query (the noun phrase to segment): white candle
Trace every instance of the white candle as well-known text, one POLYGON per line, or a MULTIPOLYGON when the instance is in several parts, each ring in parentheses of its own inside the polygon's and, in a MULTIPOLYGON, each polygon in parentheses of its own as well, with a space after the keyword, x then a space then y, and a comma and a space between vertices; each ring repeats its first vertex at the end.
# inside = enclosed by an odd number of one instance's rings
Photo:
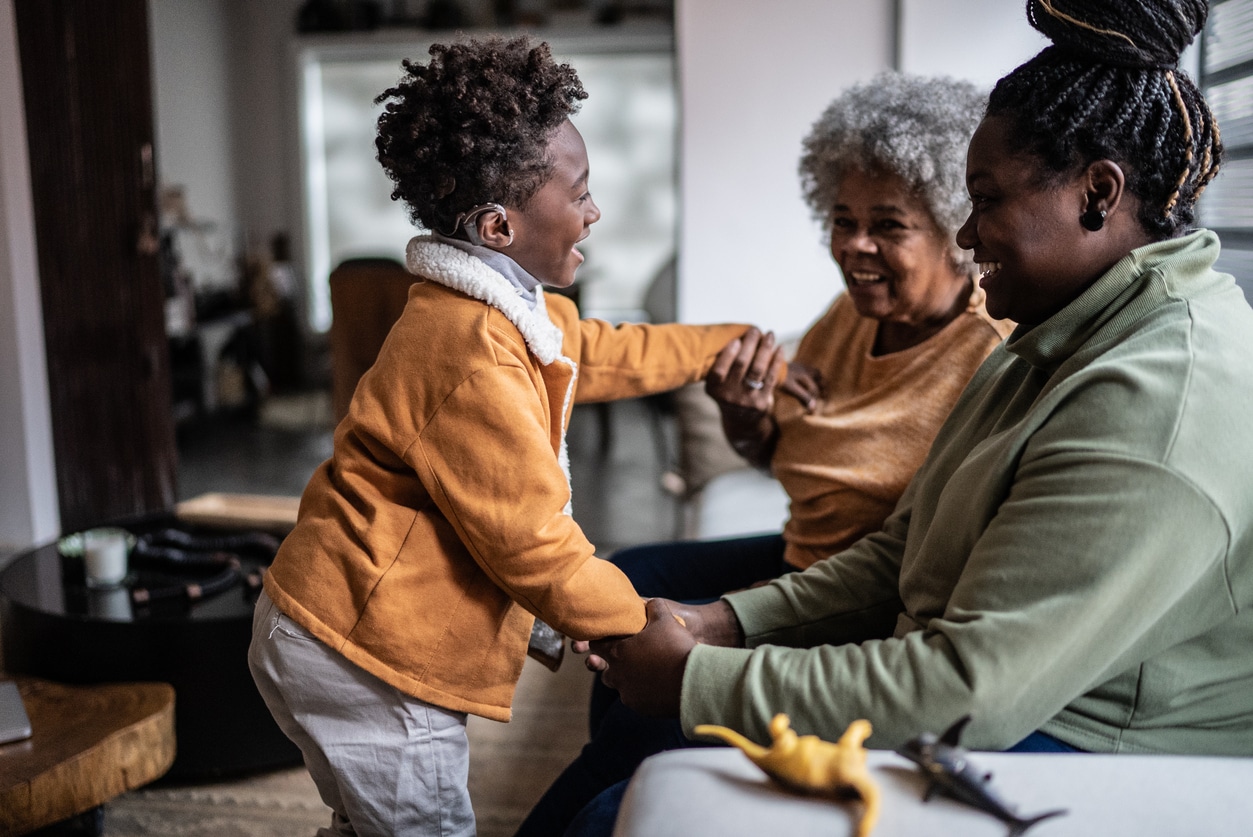
POLYGON ((83 537, 83 552, 85 563, 86 584, 90 587, 111 587, 119 585, 125 578, 127 571, 127 556, 128 548, 126 532, 122 529, 109 527, 85 531, 83 537))
POLYGON ((118 621, 129 621, 132 617, 132 609, 130 601, 130 591, 120 585, 108 589, 94 588, 89 592, 87 599, 88 615, 94 618, 118 621))

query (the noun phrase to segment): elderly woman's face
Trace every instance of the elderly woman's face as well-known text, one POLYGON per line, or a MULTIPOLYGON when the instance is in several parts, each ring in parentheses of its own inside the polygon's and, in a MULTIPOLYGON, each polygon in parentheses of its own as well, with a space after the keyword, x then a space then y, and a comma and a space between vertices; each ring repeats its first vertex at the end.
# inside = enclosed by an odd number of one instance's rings
POLYGON ((903 328, 930 332, 952 319, 955 311, 964 310, 966 298, 958 299, 969 291, 969 278, 954 267, 949 244, 922 201, 910 191, 901 176, 851 169, 843 175, 831 217, 831 253, 843 272, 849 294, 860 315, 903 328))

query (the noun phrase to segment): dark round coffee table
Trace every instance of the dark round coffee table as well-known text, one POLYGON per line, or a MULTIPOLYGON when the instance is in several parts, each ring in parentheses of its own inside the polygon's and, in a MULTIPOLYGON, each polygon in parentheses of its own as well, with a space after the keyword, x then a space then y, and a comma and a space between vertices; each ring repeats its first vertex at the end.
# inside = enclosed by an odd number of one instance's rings
MULTIPOLYGON (((0 633, 6 670, 70 684, 143 681, 163 681, 175 687, 176 760, 164 780, 179 780, 246 773, 300 764, 300 752, 278 729, 254 686, 246 662, 256 590, 241 582, 193 603, 181 596, 137 606, 130 601, 128 588, 108 591, 87 590, 76 575, 75 568, 53 542, 15 556, 0 573, 0 633)), ((133 568, 126 585, 165 589, 198 579, 186 570, 133 568)), ((175 528, 204 538, 224 533, 190 528, 170 515, 156 515, 120 524, 135 535, 175 528)), ((244 572, 262 570, 268 559, 237 552, 244 572)))

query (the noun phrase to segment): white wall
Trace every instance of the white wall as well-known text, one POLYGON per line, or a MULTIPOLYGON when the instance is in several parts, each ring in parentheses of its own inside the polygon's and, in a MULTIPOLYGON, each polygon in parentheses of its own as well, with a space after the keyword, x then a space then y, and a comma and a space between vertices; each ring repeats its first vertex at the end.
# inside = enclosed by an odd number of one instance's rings
POLYGON ((274 233, 290 234, 294 254, 303 252, 300 223, 302 217, 295 67, 295 19, 303 0, 230 0, 232 74, 235 183, 241 227, 249 246, 267 247, 274 233))
POLYGON ((947 75, 971 81, 990 90, 996 81, 1048 45, 1048 41, 1027 23, 1023 3, 1010 0, 901 0, 900 69, 904 72, 928 75, 947 75))
POLYGON ((13 0, 0 0, 0 554, 55 537, 60 527, 56 489, 34 225, 17 42, 13 16, 13 0))
POLYGON ((741 321, 754 323, 788 337, 803 332, 842 288, 840 276, 802 199, 796 168, 804 135, 839 89, 891 67, 893 36, 890 4, 884 0, 775 0, 765 6, 756 0, 676 0, 676 30, 681 108, 680 192, 681 208, 678 293, 679 320, 687 322, 741 321))
POLYGON ((149 0, 150 32, 158 175, 162 185, 181 184, 186 187, 190 210, 196 217, 233 222, 235 215, 231 126, 229 71, 233 36, 227 29, 226 0, 149 0))

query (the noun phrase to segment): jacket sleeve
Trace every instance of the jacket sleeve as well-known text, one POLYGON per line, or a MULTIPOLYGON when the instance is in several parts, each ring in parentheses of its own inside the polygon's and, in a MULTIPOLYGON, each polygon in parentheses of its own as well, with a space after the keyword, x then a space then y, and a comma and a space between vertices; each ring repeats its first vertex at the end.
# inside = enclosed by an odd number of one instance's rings
POLYGON ((593 556, 593 547, 569 513, 570 490, 566 475, 554 450, 544 408, 529 369, 521 363, 504 362, 476 369, 443 400, 404 455, 478 565, 510 598, 561 632, 579 640, 636 633, 645 623, 644 605, 625 576, 614 565, 593 556))
MULTIPOLYGON (((813 647, 795 648, 758 644, 823 621, 820 590, 830 592, 829 615, 848 610, 865 593, 850 584, 839 562, 850 553, 865 567, 871 538, 816 566, 792 583, 735 603, 754 649, 697 648, 691 653, 683 682, 682 721, 687 732, 697 723, 725 724, 765 741, 767 722, 776 711, 789 713, 797 730, 835 738, 855 719, 868 718, 874 726, 873 747, 893 747, 924 730, 939 731, 967 712, 974 716, 963 743, 975 748, 1000 749, 1013 745, 1095 688, 1104 687, 1129 672, 1148 659, 1201 634, 1235 612, 1225 581, 1226 524, 1212 502, 1190 482, 1157 463, 1082 449, 1065 433, 1038 434, 1018 469, 1007 496, 971 552, 942 613, 916 615, 920 622, 892 638, 853 644, 824 644, 820 631, 808 637, 813 647), (1170 514, 1145 514, 1146 509, 1170 510, 1170 514)), ((944 538, 939 519, 926 538, 944 538)), ((1105 719, 1116 726, 1127 719, 1105 719)))
POLYGON ((732 340, 742 335, 748 327, 742 324, 698 325, 667 324, 663 325, 637 324, 612 325, 598 319, 584 319, 562 326, 565 336, 566 355, 578 359, 579 375, 575 398, 577 402, 593 402, 640 396, 671 390, 703 378, 719 352, 732 340))

